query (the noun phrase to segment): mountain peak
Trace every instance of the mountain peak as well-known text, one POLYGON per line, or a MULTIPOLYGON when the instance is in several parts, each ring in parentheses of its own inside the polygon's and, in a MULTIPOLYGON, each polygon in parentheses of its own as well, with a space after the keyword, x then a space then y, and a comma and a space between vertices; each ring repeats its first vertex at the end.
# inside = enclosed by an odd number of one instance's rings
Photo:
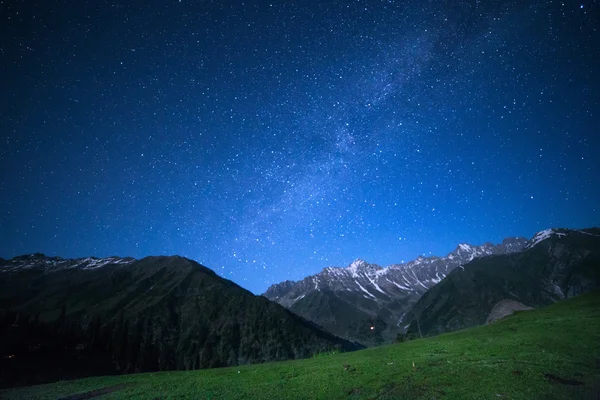
POLYGON ((351 273, 353 277, 357 276, 360 269, 365 268, 363 267, 367 264, 364 260, 360 259, 357 259, 351 263, 347 268, 351 273))
POLYGON ((370 274, 384 269, 380 266, 375 264, 371 264, 359 258, 354 261, 345 269, 350 272, 353 277, 357 277, 359 273, 366 273, 370 274))
POLYGON ((551 229, 546 229, 536 233, 528 243, 525 249, 529 249, 535 246, 545 240, 553 236, 553 235, 557 235, 559 237, 567 235, 565 232, 559 232, 559 229, 553 228, 549 228, 551 229))
POLYGON ((483 246, 473 246, 467 243, 459 243, 456 248, 450 255, 454 255, 458 257, 468 257, 468 261, 472 260, 476 255, 479 252, 483 251, 483 246))
POLYGON ((472 251, 474 247, 467 243, 460 243, 459 245, 458 243, 457 250, 469 251, 472 251))
POLYGON ((350 264, 349 268, 359 268, 363 266, 367 265, 367 262, 362 259, 358 258, 357 258, 350 264))

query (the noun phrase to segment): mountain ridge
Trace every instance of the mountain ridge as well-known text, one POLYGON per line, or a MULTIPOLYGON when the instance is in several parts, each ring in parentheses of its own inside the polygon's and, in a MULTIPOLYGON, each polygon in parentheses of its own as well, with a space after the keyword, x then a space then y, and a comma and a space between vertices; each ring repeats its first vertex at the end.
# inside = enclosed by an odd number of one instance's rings
POLYGON ((93 375, 179 369, 197 369, 309 357, 320 352, 358 349, 360 345, 348 342, 318 328, 312 323, 261 296, 257 296, 233 282, 220 277, 213 271, 192 260, 178 256, 152 256, 137 260, 119 257, 67 259, 44 256, 38 253, 3 261, 0 265, 0 356, 15 355, 9 358, 0 357, 0 386, 30 384, 93 375))
POLYGON ((521 252, 479 259, 465 265, 463 269, 454 271, 445 280, 422 296, 404 317, 403 323, 407 323, 407 336, 412 337, 423 335, 428 336, 483 324, 496 304, 504 300, 520 302, 533 307, 541 307, 591 291, 600 289, 600 228, 573 229, 559 228, 551 228, 536 233, 521 252))
POLYGON ((489 242, 476 246, 464 243, 458 244, 454 250, 443 257, 434 256, 428 257, 420 256, 409 262, 381 267, 358 258, 347 267, 326 267, 320 272, 298 281, 287 281, 270 286, 263 295, 335 334, 346 339, 359 341, 364 344, 375 345, 391 341, 401 330, 400 323, 405 313, 425 292, 443 279, 453 270, 479 257, 519 251, 529 243, 526 238, 510 237, 495 245, 489 242), (340 314, 351 316, 352 320, 339 319, 329 303, 335 303, 340 314))

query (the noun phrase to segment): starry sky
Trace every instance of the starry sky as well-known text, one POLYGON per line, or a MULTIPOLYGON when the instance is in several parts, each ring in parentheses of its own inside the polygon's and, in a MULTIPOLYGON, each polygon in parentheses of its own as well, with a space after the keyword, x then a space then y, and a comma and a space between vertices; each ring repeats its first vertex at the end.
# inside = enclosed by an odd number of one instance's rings
POLYGON ((162 1, 0 0, 0 258, 36 252, 65 257, 179 254, 198 261, 255 293, 263 293, 270 284, 289 279, 297 280, 329 266, 345 266, 358 257, 383 266, 409 260, 421 254, 445 255, 461 243, 499 242, 506 236, 526 236, 549 227, 581 228, 600 225, 600 4, 594 1, 404 1, 400 0, 324 1, 162 1))

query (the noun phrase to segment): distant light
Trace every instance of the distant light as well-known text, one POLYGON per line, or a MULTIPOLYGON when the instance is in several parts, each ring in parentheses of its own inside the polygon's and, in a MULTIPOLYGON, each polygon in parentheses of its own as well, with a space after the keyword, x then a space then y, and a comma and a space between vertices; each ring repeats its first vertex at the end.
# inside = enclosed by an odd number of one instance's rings
POLYGON ((580 6, 580 9, 583 9, 584 7, 584 6, 582 3, 580 6))
POLYGON ((375 329, 374 326, 371 326, 370 329, 373 330, 375 329))

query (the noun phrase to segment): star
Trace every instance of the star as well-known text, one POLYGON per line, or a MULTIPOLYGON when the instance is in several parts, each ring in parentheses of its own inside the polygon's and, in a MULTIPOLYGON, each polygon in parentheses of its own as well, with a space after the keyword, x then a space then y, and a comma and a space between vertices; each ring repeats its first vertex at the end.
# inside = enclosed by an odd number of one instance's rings
POLYGON ((275 282, 301 279, 328 266, 345 266, 357 257, 384 266, 426 254, 445 255, 460 242, 498 241, 507 236, 527 236, 550 227, 583 227, 598 222, 599 184, 596 149, 600 148, 598 100, 592 88, 600 86, 600 43, 595 39, 598 10, 593 2, 570 5, 543 1, 504 3, 478 1, 427 8, 409 1, 365 1, 355 5, 332 2, 243 3, 211 2, 161 3, 150 11, 145 2, 134 0, 125 6, 100 3, 95 6, 7 4, 0 19, 2 65, 3 123, 0 132, 0 164, 5 172, 0 182, 0 258, 36 252, 69 257, 177 254, 197 260, 258 294, 275 282))

